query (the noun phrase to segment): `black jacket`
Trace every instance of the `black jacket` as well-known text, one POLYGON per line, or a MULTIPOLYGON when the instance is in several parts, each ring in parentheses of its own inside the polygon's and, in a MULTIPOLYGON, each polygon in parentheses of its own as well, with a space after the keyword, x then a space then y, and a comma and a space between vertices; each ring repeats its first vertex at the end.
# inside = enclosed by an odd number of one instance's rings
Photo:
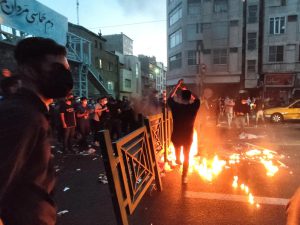
POLYGON ((30 91, 22 88, 20 91, 9 99, 4 100, 0 102, 0 204, 0 215, 5 225, 21 225, 25 224, 36 225, 54 225, 56 220, 56 209, 50 194, 53 190, 55 181, 53 168, 49 135, 48 110, 40 98, 30 91))

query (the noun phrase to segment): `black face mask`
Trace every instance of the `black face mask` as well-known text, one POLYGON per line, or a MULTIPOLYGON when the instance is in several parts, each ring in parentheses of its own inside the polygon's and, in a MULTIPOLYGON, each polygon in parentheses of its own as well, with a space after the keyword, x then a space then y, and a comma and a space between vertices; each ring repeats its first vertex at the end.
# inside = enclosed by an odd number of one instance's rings
POLYGON ((44 97, 49 98, 59 98, 66 97, 71 91, 73 87, 73 80, 71 72, 67 69, 65 68, 63 64, 57 63, 53 63, 51 66, 51 70, 46 72, 42 72, 41 77, 39 81, 39 90, 44 97))

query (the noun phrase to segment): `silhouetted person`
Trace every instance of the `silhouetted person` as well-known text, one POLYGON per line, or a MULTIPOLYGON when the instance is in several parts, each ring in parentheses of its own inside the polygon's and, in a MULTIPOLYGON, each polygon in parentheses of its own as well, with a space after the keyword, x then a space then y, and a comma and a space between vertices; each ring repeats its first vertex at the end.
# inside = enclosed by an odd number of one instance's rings
POLYGON ((22 39, 17 45, 15 49, 15 56, 18 66, 18 75, 22 82, 22 87, 11 97, 0 102, 0 157, 1 161, 0 170, 0 216, 5 225, 54 225, 56 222, 56 208, 51 195, 55 184, 54 168, 53 167, 49 134, 48 111, 49 104, 53 101, 53 98, 59 98, 67 96, 73 86, 73 82, 66 56, 66 49, 52 40, 38 37, 22 39))
POLYGON ((12 95, 17 92, 17 91, 20 87, 20 80, 18 76, 10 76, 12 77, 7 77, 3 78, 0 82, 0 86, 3 98, 8 98, 12 95))
POLYGON ((168 104, 171 109, 173 118, 173 132, 171 138, 175 148, 176 158, 176 163, 180 165, 180 154, 181 146, 183 146, 184 161, 183 164, 182 181, 183 183, 187 183, 187 176, 189 164, 189 155, 190 149, 193 139, 194 122, 197 114, 197 112, 200 106, 200 100, 191 93, 191 91, 181 87, 184 79, 180 79, 177 84, 171 93, 167 101, 168 104), (181 97, 178 102, 174 100, 174 96, 179 88, 183 89, 181 93, 181 97))

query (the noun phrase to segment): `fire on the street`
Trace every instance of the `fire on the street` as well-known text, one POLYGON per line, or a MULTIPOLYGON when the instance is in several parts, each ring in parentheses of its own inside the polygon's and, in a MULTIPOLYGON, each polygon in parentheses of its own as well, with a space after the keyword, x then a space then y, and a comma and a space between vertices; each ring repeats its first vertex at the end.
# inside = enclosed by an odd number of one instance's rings
MULTIPOLYGON (((279 160, 285 157, 277 154, 277 152, 266 149, 261 148, 261 149, 256 148, 250 145, 254 149, 248 149, 243 152, 234 153, 228 156, 222 157, 225 159, 221 159, 216 153, 212 158, 208 158, 204 157, 198 155, 198 136, 196 130, 194 130, 193 141, 191 148, 189 161, 190 163, 189 169, 189 173, 196 171, 204 181, 211 182, 217 178, 225 169, 229 169, 233 166, 237 166, 240 162, 244 161, 255 164, 260 164, 264 167, 266 172, 266 176, 271 177, 275 176, 278 172, 280 167, 286 168, 287 166, 279 160)), ((233 175, 233 181, 231 185, 234 190, 239 191, 247 196, 248 201, 252 206, 253 204, 256 208, 260 208, 260 204, 258 204, 255 200, 254 194, 251 192, 250 188, 247 184, 243 183, 237 175, 233 175)), ((172 144, 169 150, 171 154, 168 155, 168 161, 175 165, 175 150, 172 144)), ((166 164, 165 170, 169 170, 172 168, 166 164)), ((181 153, 180 161, 183 162, 183 153, 181 153)))

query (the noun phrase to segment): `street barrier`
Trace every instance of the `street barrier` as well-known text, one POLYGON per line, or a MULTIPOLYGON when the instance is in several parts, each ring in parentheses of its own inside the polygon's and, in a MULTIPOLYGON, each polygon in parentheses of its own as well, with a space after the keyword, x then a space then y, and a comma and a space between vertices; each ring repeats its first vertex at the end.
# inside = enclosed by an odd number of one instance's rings
POLYGON ((159 135, 160 131, 158 131, 162 123, 161 116, 157 116, 159 117, 147 119, 147 123, 152 125, 148 129, 144 126, 136 130, 124 137, 112 143, 108 130, 100 131, 99 134, 99 140, 101 148, 103 160, 105 167, 112 199, 117 221, 119 225, 129 225, 127 214, 132 214, 147 191, 154 181, 158 190, 162 192, 162 186, 159 173, 160 173, 156 158, 156 151, 160 148, 161 144, 154 143, 157 138, 161 140, 159 135), (151 131, 155 129, 157 131, 151 131))

